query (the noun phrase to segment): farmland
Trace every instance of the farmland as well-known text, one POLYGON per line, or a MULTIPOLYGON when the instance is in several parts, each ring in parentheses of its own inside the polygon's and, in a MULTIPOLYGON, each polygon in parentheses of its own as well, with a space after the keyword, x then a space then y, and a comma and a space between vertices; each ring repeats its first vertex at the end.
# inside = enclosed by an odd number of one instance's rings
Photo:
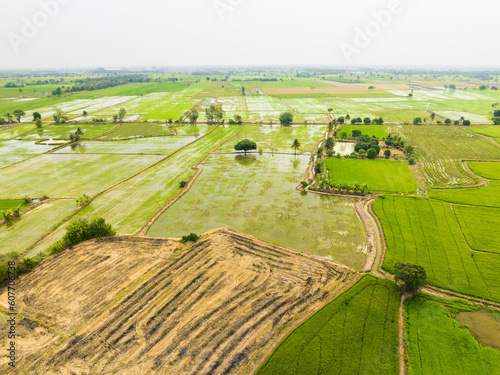
POLYGON ((374 136, 381 140, 386 138, 388 134, 387 134, 385 126, 377 125, 342 125, 337 131, 337 138, 343 138, 342 135, 345 132, 347 136, 347 139, 353 139, 352 134, 352 130, 360 130, 363 135, 367 135, 371 137, 374 136))
POLYGON ((408 362, 409 372, 416 375, 423 374, 459 374, 471 375, 482 374, 487 375, 500 373, 500 352, 491 348, 481 346, 471 335, 469 331, 454 319, 454 315, 461 311, 475 310, 471 306, 456 302, 452 302, 441 299, 436 299, 422 295, 418 295, 405 301, 406 315, 405 335, 408 344, 408 362))
POLYGON ((500 159, 500 145, 481 135, 471 132, 464 128, 451 126, 388 126, 388 132, 394 134, 401 135, 407 143, 415 147, 415 151, 419 158, 419 166, 429 186, 445 186, 472 185, 477 183, 476 179, 468 173, 463 165, 463 160, 483 160, 483 161, 500 159))
MULTIPOLYGON (((101 241, 90 241, 47 262, 23 279, 20 298, 24 301, 21 312, 36 319, 43 310, 43 320, 49 319, 61 335, 58 341, 47 331, 50 338, 27 352, 26 348, 36 340, 37 333, 33 330, 19 340, 20 354, 18 368, 32 374, 43 374, 71 369, 88 372, 113 373, 125 368, 131 373, 143 373, 152 369, 158 373, 248 374, 270 349, 277 344, 282 330, 322 305, 327 296, 334 293, 350 279, 350 273, 322 261, 235 234, 218 233, 208 237, 189 247, 167 240, 130 239, 120 238, 101 241), (112 358, 107 349, 111 344, 114 349, 112 358), (104 296, 93 302, 95 294, 104 296)), ((393 335, 396 327, 388 320, 387 324, 365 333, 375 338, 382 332, 393 335)), ((383 285, 371 287, 382 298, 391 301, 389 289, 383 285)), ((364 355, 368 358, 373 352, 366 350, 364 355)), ((385 309, 379 316, 386 317, 385 309)))
POLYGON ((259 375, 278 374, 398 374, 398 323, 399 293, 395 283, 370 276, 364 276, 355 285, 324 307, 287 336, 267 359, 257 373, 259 375))
POLYGON ((316 145, 323 136, 327 129, 326 127, 314 125, 307 126, 303 125, 297 125, 284 127, 277 125, 273 126, 265 125, 247 125, 241 133, 230 143, 225 144, 219 151, 222 152, 234 152, 234 145, 243 139, 251 139, 257 143, 257 148, 264 152, 289 153, 295 153, 291 146, 294 140, 298 139, 301 144, 301 146, 297 153, 306 154, 310 154, 316 145))
MULTIPOLYGON (((18 303, 18 361, 15 369, 8 369, 6 356, 0 358, 0 372, 16 374, 83 373, 220 374, 396 374, 406 366, 407 375, 437 373, 500 374, 498 351, 479 340, 472 313, 488 314, 488 323, 498 315, 500 252, 497 237, 500 220, 500 127, 490 125, 500 97, 496 89, 500 75, 446 74, 338 70, 327 68, 200 68, 192 67, 142 71, 101 69, 70 74, 0 72, 0 212, 20 207, 20 218, 11 213, 0 222, 0 277, 6 277, 5 263, 14 258, 22 273, 39 264, 15 281, 18 303), (401 295, 393 276, 398 261, 422 265, 428 277, 423 292, 432 294, 401 295), (111 225, 117 236, 89 240, 74 246, 64 240, 67 230, 101 217, 111 225), (385 159, 382 152, 372 160, 354 150, 353 129, 383 141, 390 134, 402 137, 393 141, 390 158, 385 159), (332 122, 349 114, 349 118, 383 118, 385 126, 332 122), (334 154, 315 150, 328 135, 335 138, 334 154), (235 151, 235 145, 246 138, 256 143, 256 149, 235 151), (284 111, 294 115, 290 126, 282 126, 278 120, 284 111), (206 111, 213 105, 221 117, 206 119, 206 111), (41 129, 32 121, 37 111, 42 117, 41 129), (57 108, 64 113, 59 122, 54 118, 57 108), (459 124, 442 125, 447 117, 459 124), (65 250, 51 247, 59 240, 65 250), (301 144, 296 150, 291 146, 295 139, 301 144), (423 124, 410 125, 419 116, 423 124)), ((7 289, 0 288, 0 340, 7 334, 7 289)))
POLYGON ((327 256, 356 268, 363 267, 365 260, 364 248, 366 240, 362 225, 354 211, 352 199, 325 197, 312 194, 303 195, 294 189, 304 177, 309 158, 284 155, 210 155, 200 166, 203 171, 189 192, 167 210, 153 225, 147 235, 154 237, 179 236, 191 232, 200 233, 214 228, 225 227, 283 246, 291 247, 309 254, 327 256))
POLYGON ((387 251, 383 268, 389 271, 393 271, 396 262, 409 262, 425 266, 429 283, 442 288, 449 289, 465 294, 484 298, 495 301, 500 301, 500 288, 496 280, 496 270, 500 265, 498 254, 472 251, 463 235, 450 203, 427 199, 412 197, 384 196, 378 198, 374 205, 374 209, 382 224, 387 245, 387 251))
POLYGON ((54 154, 46 154, 27 160, 21 164, 4 168, 0 172, 0 195, 4 198, 20 198, 27 195, 31 197, 40 197, 44 195, 49 195, 53 197, 71 197, 76 198, 84 194, 93 194, 117 182, 135 172, 158 160, 160 156, 96 155, 76 154, 72 155, 54 154))
POLYGON ((22 161, 29 158, 43 153, 52 149, 55 146, 52 146, 37 144, 35 142, 16 140, 12 140, 4 141, 0 140, 0 152, 2 156, 0 160, 0 168, 22 161))
POLYGON ((366 184, 369 191, 395 192, 406 193, 416 193, 416 184, 411 172, 408 167, 407 163, 400 161, 378 160, 337 159, 333 158, 326 161, 326 167, 328 171, 328 176, 331 182, 347 184, 358 184, 362 186, 366 184))

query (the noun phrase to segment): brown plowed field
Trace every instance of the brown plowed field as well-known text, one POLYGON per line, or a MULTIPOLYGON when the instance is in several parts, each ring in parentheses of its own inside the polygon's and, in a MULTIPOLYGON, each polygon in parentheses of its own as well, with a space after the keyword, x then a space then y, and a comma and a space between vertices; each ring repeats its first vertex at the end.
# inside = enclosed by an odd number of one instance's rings
MULTIPOLYGON (((171 240, 118 238, 89 241, 50 259, 18 282, 18 308, 21 314, 49 329, 44 341, 40 339, 40 331, 28 330, 18 349, 23 359, 12 373, 52 374, 246 374, 252 371, 293 325, 321 306, 354 277, 349 272, 317 259, 233 233, 215 233, 203 238, 189 248, 171 240), (38 350, 27 351, 31 337, 38 350)), ((6 300, 4 291, 0 301, 6 300)), ((8 371, 5 364, 0 371, 8 371)))

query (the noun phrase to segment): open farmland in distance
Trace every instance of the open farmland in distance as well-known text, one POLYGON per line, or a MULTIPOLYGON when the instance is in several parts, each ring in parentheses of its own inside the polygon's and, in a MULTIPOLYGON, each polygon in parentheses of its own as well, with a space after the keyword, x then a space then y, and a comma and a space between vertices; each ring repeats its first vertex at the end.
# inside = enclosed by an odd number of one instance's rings
POLYGON ((315 373, 316 374, 398 374, 398 328, 399 290, 394 282, 369 275, 361 278, 356 284, 316 313, 288 335, 268 358, 258 371, 257 375, 267 375, 282 374, 286 375, 315 373))

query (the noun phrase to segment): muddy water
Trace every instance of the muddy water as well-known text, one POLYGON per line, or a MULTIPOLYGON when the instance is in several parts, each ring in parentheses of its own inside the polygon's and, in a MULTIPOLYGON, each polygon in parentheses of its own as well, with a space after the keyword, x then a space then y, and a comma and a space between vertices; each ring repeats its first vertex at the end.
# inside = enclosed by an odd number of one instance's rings
POLYGON ((457 313, 456 320, 463 325, 467 325, 469 330, 473 337, 481 343, 481 345, 500 350, 500 320, 496 319, 493 315, 483 310, 484 311, 466 312, 457 313))
POLYGON ((347 142, 346 142, 336 142, 334 148, 334 149, 337 154, 344 155, 350 155, 353 151, 354 153, 355 143, 347 142))

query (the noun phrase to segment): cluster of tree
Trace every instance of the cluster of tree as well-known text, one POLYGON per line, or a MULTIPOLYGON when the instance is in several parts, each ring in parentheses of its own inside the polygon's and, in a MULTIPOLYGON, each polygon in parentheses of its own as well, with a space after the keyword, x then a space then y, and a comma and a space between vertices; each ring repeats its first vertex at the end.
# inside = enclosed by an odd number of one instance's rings
POLYGON ((114 236, 116 233, 110 224, 106 223, 104 218, 98 218, 91 221, 90 222, 84 219, 71 223, 66 230, 66 233, 62 239, 58 241, 49 249, 49 253, 52 254, 60 253, 67 248, 74 246, 80 243, 91 239, 114 236))
MULTIPOLYGON (((123 122, 124 119, 127 113, 127 112, 124 108, 120 108, 119 112, 117 115, 113 115, 113 121, 114 123, 119 122, 123 122)), ((86 113, 84 110, 85 115, 86 117, 86 113)))
POLYGON ((15 118, 18 122, 21 122, 22 117, 23 117, 27 114, 22 110, 17 110, 13 111, 13 114, 9 113, 7 113, 3 116, 0 117, 0 125, 13 123, 15 118))
POLYGON ((377 118, 373 119, 373 120, 367 117, 363 119, 359 118, 361 117, 353 118, 351 120, 351 116, 348 113, 346 116, 342 116, 337 119, 338 124, 343 124, 348 122, 350 120, 352 125, 353 124, 361 124, 363 123, 367 125, 370 124, 384 125, 384 119, 382 118, 377 118))
POLYGON ((234 125, 241 125, 243 121, 242 122, 242 117, 239 115, 235 115, 234 118, 229 120, 229 124, 234 125))
POLYGON ((372 159, 376 157, 380 153, 380 149, 379 142, 377 137, 370 137, 366 135, 360 135, 357 140, 355 147, 355 151, 362 154, 366 153, 367 157, 372 159), (360 150, 365 150, 363 151, 360 150))
POLYGON ((494 111, 494 115, 493 119, 492 119, 495 125, 500 125, 500 110, 496 110, 494 111))
POLYGON ((193 242, 193 243, 197 242, 200 238, 198 235, 194 233, 190 233, 189 235, 184 235, 182 238, 181 242, 184 243, 193 242))
POLYGON ((7 83, 6 83, 4 87, 7 88, 15 88, 24 87, 24 85, 23 84, 19 84, 19 85, 13 82, 9 82, 7 83))
POLYGON ((245 155, 246 155, 247 151, 254 150, 258 149, 256 143, 248 139, 243 139, 243 140, 237 143, 234 147, 235 150, 238 151, 244 151, 245 155))
POLYGON ((244 82, 251 81, 268 82, 275 82, 279 80, 276 78, 253 78, 251 79, 243 79, 245 80, 239 79, 232 79, 233 82, 244 82))
MULTIPOLYGON (((90 91, 99 90, 112 87, 123 85, 129 83, 138 83, 151 82, 152 80, 151 78, 145 75, 139 74, 132 75, 122 75, 116 78, 102 77, 95 78, 77 79, 74 80, 75 85, 71 87, 68 86, 64 91, 68 93, 84 91, 90 91)), ((51 92, 53 96, 62 96, 64 87, 59 87, 51 92)))
POLYGON ((55 108, 55 114, 53 115, 54 123, 57 124, 63 124, 67 122, 68 118, 66 114, 60 109, 59 108, 55 108))
POLYGON ((3 220, 4 220, 7 222, 12 220, 20 216, 20 208, 18 207, 13 209, 7 210, 2 212, 3 216, 3 220))
POLYGON ((76 142, 80 141, 82 135, 84 134, 81 128, 77 128, 77 130, 73 133, 70 134, 69 138, 71 142, 76 142))
POLYGON ((195 109, 195 110, 190 111, 187 117, 191 123, 195 123, 197 120, 199 116, 199 112, 195 109))
POLYGON ((222 110, 222 105, 217 105, 213 104, 209 106, 205 111, 207 122, 211 123, 215 121, 217 122, 221 122, 223 120, 225 113, 223 109, 222 110))
POLYGON ((281 125, 288 126, 293 122, 293 114, 290 112, 284 112, 280 114, 279 119, 281 125))
POLYGON ((330 181, 327 176, 322 176, 319 183, 319 187, 322 189, 332 190, 336 193, 345 193, 364 194, 368 191, 368 187, 366 183, 362 185, 357 183, 341 183, 330 181))

